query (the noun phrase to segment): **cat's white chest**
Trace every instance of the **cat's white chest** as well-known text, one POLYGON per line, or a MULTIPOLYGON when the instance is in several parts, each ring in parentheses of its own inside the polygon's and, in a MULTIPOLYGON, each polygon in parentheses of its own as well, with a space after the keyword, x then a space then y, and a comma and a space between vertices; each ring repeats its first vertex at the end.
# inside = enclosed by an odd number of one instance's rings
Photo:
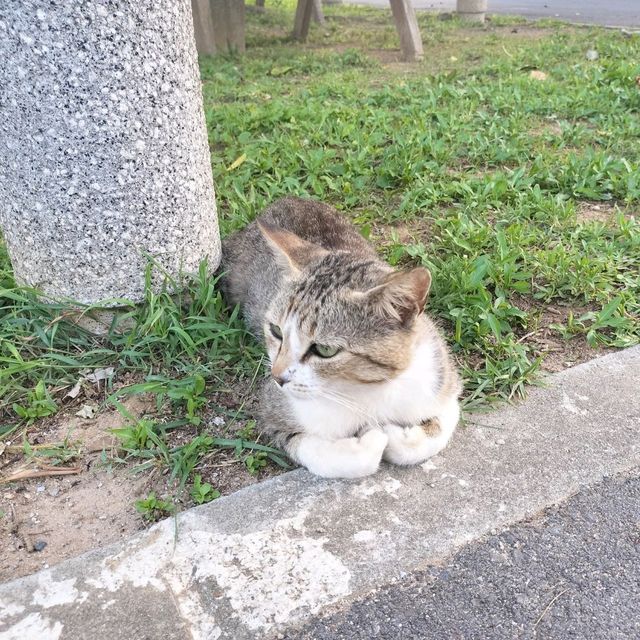
POLYGON ((416 424, 435 414, 439 373, 432 343, 426 343, 418 347, 408 368, 394 380, 380 384, 337 387, 327 391, 327 395, 308 399, 289 398, 289 403, 297 423, 302 427, 305 433, 331 439, 350 437, 360 428, 366 425, 382 427, 387 424, 416 424))

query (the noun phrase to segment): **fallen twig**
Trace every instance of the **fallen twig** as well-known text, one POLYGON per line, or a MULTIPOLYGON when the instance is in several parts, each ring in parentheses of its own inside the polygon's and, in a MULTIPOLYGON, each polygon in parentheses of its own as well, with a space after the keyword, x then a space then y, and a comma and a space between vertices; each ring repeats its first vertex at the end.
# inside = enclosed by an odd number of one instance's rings
POLYGON ((61 475, 65 475, 78 474, 83 470, 79 467, 42 467, 44 468, 19 471, 11 475, 0 479, 0 484, 7 484, 14 481, 61 475))
POLYGON ((542 619, 548 611, 558 598, 570 589, 567 588, 557 594, 549 603, 538 618, 534 625, 533 629, 534 633, 538 625, 542 619))

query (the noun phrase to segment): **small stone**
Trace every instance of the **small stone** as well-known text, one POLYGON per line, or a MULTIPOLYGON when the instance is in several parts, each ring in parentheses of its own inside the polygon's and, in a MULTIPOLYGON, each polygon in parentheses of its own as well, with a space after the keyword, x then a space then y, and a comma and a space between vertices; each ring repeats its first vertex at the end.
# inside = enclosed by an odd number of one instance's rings
POLYGON ((45 490, 45 486, 43 485, 38 485, 36 488, 36 493, 43 493, 45 490))
POLYGON ((535 70, 531 70, 529 76, 533 79, 537 80, 542 81, 546 80, 548 76, 545 72, 538 70, 533 69, 535 70))
POLYGON ((50 488, 49 488, 48 492, 47 492, 49 496, 53 497, 57 497, 58 496, 60 492, 60 488, 58 486, 54 486, 50 488))
POLYGON ((47 545, 46 541, 40 540, 36 540, 33 545, 34 551, 39 552, 43 550, 47 545))

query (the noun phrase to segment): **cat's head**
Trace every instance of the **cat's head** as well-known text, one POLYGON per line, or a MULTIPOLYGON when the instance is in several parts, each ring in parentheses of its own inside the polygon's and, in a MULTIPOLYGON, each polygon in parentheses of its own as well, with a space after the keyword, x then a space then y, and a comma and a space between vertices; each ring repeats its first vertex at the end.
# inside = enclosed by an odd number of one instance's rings
POLYGON ((345 252, 330 252, 287 231, 263 223, 259 226, 284 276, 280 292, 272 302, 265 317, 264 336, 271 362, 273 379, 286 392, 301 398, 328 396, 355 385, 370 385, 383 383, 399 375, 409 364, 415 343, 418 316, 422 313, 431 282, 430 272, 422 268, 395 272, 379 261, 345 252))

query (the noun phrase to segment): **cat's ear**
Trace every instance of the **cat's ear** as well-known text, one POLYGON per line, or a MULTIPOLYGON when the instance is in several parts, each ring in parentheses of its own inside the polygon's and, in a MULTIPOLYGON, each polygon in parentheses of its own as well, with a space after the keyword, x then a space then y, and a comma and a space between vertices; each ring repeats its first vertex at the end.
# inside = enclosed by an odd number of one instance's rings
POLYGON ((407 327, 411 325, 417 316, 423 312, 425 304, 431 284, 431 275, 427 269, 420 267, 405 271, 400 271, 389 274, 383 283, 365 292, 364 295, 369 302, 374 305, 377 311, 388 317, 397 319, 403 326, 407 327))
POLYGON ((304 240, 295 234, 287 231, 269 223, 258 221, 257 225, 280 267, 287 271, 297 274, 310 264, 318 260, 328 253, 324 248, 304 240))

